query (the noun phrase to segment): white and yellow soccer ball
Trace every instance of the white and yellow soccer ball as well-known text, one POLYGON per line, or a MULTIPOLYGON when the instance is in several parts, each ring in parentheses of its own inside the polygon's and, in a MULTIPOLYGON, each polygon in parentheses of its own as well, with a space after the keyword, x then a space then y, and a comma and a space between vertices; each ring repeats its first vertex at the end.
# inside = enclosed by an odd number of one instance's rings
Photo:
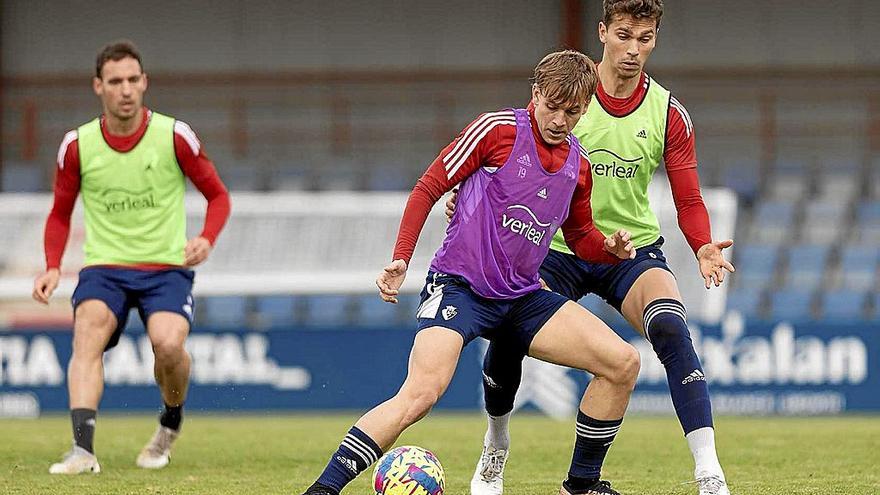
POLYGON ((445 476, 444 471, 438 459, 431 451, 415 446, 402 446, 389 451, 377 462, 373 476, 373 483, 376 495, 443 495, 445 488, 445 476))

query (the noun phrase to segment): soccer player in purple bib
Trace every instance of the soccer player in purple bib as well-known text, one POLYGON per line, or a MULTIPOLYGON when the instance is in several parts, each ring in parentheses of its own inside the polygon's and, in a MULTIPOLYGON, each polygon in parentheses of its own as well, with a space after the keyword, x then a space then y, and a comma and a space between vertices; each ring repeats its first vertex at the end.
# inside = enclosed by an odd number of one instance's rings
MULTIPOLYGON (((605 48, 598 70, 600 82, 593 103, 572 133, 579 138, 591 157, 593 180, 591 204, 599 231, 625 228, 631 235, 638 254, 632 259, 611 266, 575 256, 558 234, 539 272, 549 288, 575 301, 590 293, 597 294, 618 310, 632 326, 647 338, 666 370, 672 402, 695 462, 695 479, 700 495, 730 495, 715 447, 713 421, 707 384, 687 327, 686 312, 675 280, 663 254, 659 223, 647 200, 648 185, 663 159, 678 214, 678 224, 694 253, 707 289, 722 283, 726 273, 735 270, 721 252, 734 242, 712 240, 708 213, 701 197, 691 118, 679 101, 642 70, 656 43, 663 6, 662 0, 604 0, 604 13, 598 35, 605 48)), ((522 352, 497 340, 490 343, 484 363, 484 385, 488 423, 483 452, 472 480, 471 495, 501 495, 503 470, 509 449, 508 422, 521 376, 522 352)), ((578 435, 578 444, 594 441, 585 435, 578 435)))
POLYGON ((407 377, 396 395, 363 415, 346 435, 319 478, 303 495, 338 495, 344 487, 379 458, 406 428, 425 416, 442 395, 453 376, 463 346, 478 337, 494 339, 502 333, 523 352, 546 361, 588 371, 596 376, 582 397, 578 429, 603 438, 584 449, 577 446, 561 494, 616 494, 608 482, 582 474, 598 471, 621 422, 639 370, 639 353, 587 310, 560 295, 541 288, 538 269, 549 249, 550 238, 560 225, 570 248, 583 258, 612 263, 635 255, 627 231, 617 231, 606 238, 593 226, 589 203, 591 185, 589 161, 571 131, 584 113, 597 85, 597 72, 590 58, 574 50, 548 54, 535 68, 530 108, 482 114, 443 150, 414 188, 404 213, 392 262, 380 273, 377 282, 382 299, 395 304, 414 246, 431 207, 445 193, 461 182, 459 206, 448 227, 446 239, 432 261, 417 316, 419 329, 412 348, 407 377))

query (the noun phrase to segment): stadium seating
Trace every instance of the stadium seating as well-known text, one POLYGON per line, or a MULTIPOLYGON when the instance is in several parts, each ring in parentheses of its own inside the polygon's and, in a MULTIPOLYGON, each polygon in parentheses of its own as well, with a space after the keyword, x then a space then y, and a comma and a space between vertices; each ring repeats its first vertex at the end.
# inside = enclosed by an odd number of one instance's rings
POLYGON ((880 266, 880 254, 877 249, 870 246, 858 245, 856 246, 847 246, 842 251, 840 259, 840 286, 847 289, 854 290, 867 290, 873 288, 876 282, 878 266, 880 266))
POLYGON ((337 294, 321 294, 319 295, 311 295, 305 297, 306 308, 304 323, 308 325, 325 326, 345 325, 350 324, 353 320, 351 300, 349 296, 337 294))
POLYGON ((292 325, 297 321, 296 306, 297 300, 294 296, 286 295, 273 295, 271 296, 261 296, 256 298, 254 316, 256 325, 260 328, 266 328, 292 325))
POLYGON ((807 195, 809 187, 809 177, 799 170, 779 171, 770 184, 769 195, 771 199, 791 203, 797 203, 803 199, 807 195))
POLYGON ((47 175, 46 171, 40 164, 24 162, 19 163, 14 162, 10 163, 4 163, 2 167, 2 176, 0 179, 4 191, 21 192, 38 192, 48 190, 47 175))
POLYGON ((758 290, 754 290, 746 288, 738 287, 728 292, 727 301, 727 306, 728 310, 735 311, 747 316, 757 316, 761 314, 762 298, 762 292, 758 290))
POLYGON ((385 302, 375 294, 364 294, 356 297, 358 310, 356 320, 359 325, 372 326, 385 326, 398 324, 399 318, 397 305, 385 302))
POLYGON ((753 219, 749 237, 750 242, 778 245, 792 240, 795 212, 795 207, 793 203, 782 201, 768 201, 758 203, 753 219))
POLYGON ((788 250, 788 275, 785 286, 787 288, 796 288, 812 290, 818 289, 822 281, 828 257, 830 250, 828 246, 820 245, 801 244, 793 246, 788 250))
POLYGON ((249 317, 249 308, 248 299, 243 296, 216 296, 196 300, 196 311, 198 311, 198 316, 196 321, 206 326, 225 329, 242 328, 250 324, 249 317))
POLYGON ((880 292, 875 292, 871 297, 870 305, 868 313, 870 319, 874 321, 880 320, 880 292))
POLYGON ((754 162, 737 162, 730 165, 723 170, 719 182, 724 185, 733 189, 741 199, 750 204, 758 195, 760 185, 758 181, 759 176, 758 164, 754 162))
POLYGON ((733 279, 738 288, 758 291, 767 287, 773 283, 775 271, 779 262, 779 248, 774 245, 765 245, 747 244, 735 250, 735 266, 740 267, 733 279))
POLYGON ((839 238, 845 227, 844 216, 847 210, 846 205, 839 200, 829 200, 827 201, 811 201, 806 204, 802 239, 807 242, 818 243, 830 243, 839 238))
POLYGON ((866 314, 865 308, 866 304, 866 292, 843 289, 842 290, 830 291, 823 294, 821 314, 822 318, 826 320, 841 321, 860 320, 865 318, 866 314))
POLYGON ((777 321, 782 320, 798 322, 812 319, 813 315, 812 307, 813 299, 813 292, 811 291, 793 288, 783 291, 773 291, 771 294, 771 300, 770 311, 767 317, 772 321, 777 321))

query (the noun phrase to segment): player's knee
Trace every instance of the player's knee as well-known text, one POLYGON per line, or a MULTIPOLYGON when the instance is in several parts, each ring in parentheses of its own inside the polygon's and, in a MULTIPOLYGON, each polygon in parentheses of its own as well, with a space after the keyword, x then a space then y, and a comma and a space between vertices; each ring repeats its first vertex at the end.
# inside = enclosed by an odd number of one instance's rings
POLYGON ((112 329, 116 324, 116 316, 102 303, 94 301, 86 301, 77 307, 75 314, 75 322, 74 326, 75 332, 74 338, 90 336, 99 334, 103 331, 112 329))
POLYGON ((655 351, 662 360, 670 355, 685 352, 693 352, 693 346, 687 325, 685 309, 681 302, 671 299, 662 299, 654 301, 647 306, 645 311, 644 324, 646 335, 655 351))
POLYGON ((173 338, 160 338, 152 341, 152 347, 155 359, 160 364, 175 364, 182 359, 184 359, 185 354, 184 345, 179 339, 173 338))
POLYGON ((625 386, 631 389, 635 387, 640 368, 640 356, 638 350, 630 344, 626 344, 625 348, 622 352, 618 367, 615 373, 615 381, 620 385, 625 386))

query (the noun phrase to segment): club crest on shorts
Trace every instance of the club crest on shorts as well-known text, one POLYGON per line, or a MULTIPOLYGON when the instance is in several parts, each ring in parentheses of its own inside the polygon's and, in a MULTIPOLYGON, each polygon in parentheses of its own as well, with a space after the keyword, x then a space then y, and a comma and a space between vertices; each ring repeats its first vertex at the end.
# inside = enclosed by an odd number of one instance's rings
POLYGON ((441 312, 442 316, 443 316, 444 320, 449 320, 453 318, 457 315, 457 308, 453 306, 449 305, 444 308, 441 312))

